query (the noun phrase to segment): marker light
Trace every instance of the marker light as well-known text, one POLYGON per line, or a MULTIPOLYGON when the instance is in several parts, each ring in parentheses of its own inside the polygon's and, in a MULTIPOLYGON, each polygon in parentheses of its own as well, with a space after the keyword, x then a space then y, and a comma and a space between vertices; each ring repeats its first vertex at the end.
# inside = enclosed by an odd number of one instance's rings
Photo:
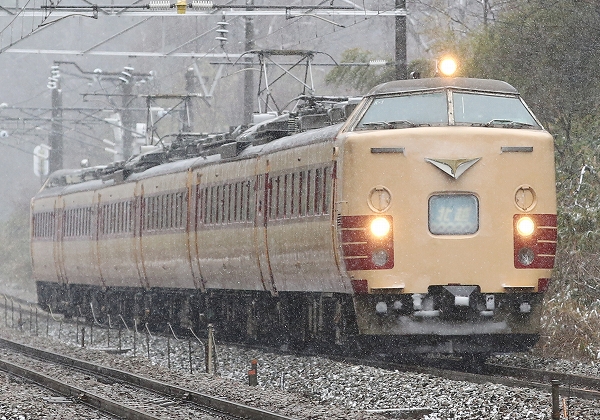
POLYGON ((446 58, 441 59, 439 63, 438 64, 438 68, 441 73, 445 76, 451 76, 456 72, 457 68, 457 64, 456 62, 453 58, 449 57, 444 57, 446 58))
POLYGON ((523 218, 519 219, 516 226, 518 231, 520 235, 525 236, 529 236, 533 233, 535 229, 535 225, 533 221, 530 217, 521 217, 523 218))
POLYGON ((391 228, 390 223, 386 218, 382 217, 378 217, 373 220, 370 225, 371 233, 378 238, 382 238, 388 234, 391 228))

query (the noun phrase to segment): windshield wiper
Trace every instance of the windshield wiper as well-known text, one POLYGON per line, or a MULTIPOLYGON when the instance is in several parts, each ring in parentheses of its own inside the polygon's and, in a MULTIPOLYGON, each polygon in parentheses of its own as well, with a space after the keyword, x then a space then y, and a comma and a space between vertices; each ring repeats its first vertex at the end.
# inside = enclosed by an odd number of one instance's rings
POLYGON ((482 126, 487 127, 495 127, 497 126, 511 128, 534 128, 534 125, 527 123, 503 119, 494 119, 482 125, 482 126))
MULTIPOLYGON (((376 129, 393 129, 403 127, 408 127, 410 128, 415 127, 420 126, 407 120, 397 120, 393 121, 385 121, 371 122, 360 124, 359 128, 367 129, 371 128, 376 129)), ((428 123, 423 125, 429 125, 428 123)))

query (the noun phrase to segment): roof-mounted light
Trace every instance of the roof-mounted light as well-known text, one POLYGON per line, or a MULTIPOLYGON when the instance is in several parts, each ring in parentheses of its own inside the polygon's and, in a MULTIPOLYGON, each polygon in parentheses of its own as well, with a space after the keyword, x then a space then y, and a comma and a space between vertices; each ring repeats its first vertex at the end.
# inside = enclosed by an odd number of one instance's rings
POLYGON ((444 76, 448 77, 453 76, 457 69, 458 65, 454 58, 448 56, 443 58, 439 60, 438 65, 438 71, 444 76))

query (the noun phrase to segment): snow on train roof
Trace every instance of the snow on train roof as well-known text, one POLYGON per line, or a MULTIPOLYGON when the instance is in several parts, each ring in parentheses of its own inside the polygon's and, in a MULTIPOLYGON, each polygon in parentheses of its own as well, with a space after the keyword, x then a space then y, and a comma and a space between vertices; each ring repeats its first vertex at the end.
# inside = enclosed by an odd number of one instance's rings
POLYGON ((409 92, 414 91, 445 88, 453 88, 511 94, 518 94, 518 91, 511 85, 503 81, 488 79, 464 78, 446 78, 439 77, 435 78, 415 79, 392 81, 379 85, 370 90, 366 96, 370 96, 384 94, 409 92))
MULTIPOLYGON (((131 173, 123 182, 134 182, 153 177, 186 171, 190 168, 197 168, 208 165, 246 159, 278 151, 334 139, 343 124, 337 124, 319 129, 316 129, 283 137, 265 144, 249 146, 235 157, 224 159, 218 154, 206 156, 199 156, 165 163, 152 167, 140 172, 131 173)), ((35 198, 40 198, 100 189, 120 184, 114 179, 107 177, 103 179, 82 180, 64 185, 51 187, 45 186, 36 194, 35 198)), ((66 169, 54 172, 51 176, 82 178, 82 173, 86 170, 66 169)))

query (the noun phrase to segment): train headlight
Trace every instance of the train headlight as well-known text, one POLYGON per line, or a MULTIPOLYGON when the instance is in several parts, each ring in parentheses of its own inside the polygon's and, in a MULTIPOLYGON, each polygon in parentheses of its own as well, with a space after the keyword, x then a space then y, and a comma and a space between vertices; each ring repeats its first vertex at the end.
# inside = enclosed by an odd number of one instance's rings
POLYGON ((389 220, 383 217, 378 217, 373 219, 370 226, 371 233, 378 238, 382 238, 386 236, 390 232, 391 226, 389 220))
POLYGON ((532 264, 535 257, 534 251, 529 248, 523 248, 519 250, 518 255, 518 259, 521 264, 525 266, 528 266, 532 264))
POLYGON ((371 259, 372 257, 372 261, 375 266, 380 267, 384 266, 388 261, 389 256, 388 255, 387 251, 383 250, 377 250, 372 253, 371 259))
POLYGON ((534 232, 535 228, 535 224, 533 220, 531 218, 526 216, 519 219, 516 226, 518 233, 522 236, 529 236, 534 232))

